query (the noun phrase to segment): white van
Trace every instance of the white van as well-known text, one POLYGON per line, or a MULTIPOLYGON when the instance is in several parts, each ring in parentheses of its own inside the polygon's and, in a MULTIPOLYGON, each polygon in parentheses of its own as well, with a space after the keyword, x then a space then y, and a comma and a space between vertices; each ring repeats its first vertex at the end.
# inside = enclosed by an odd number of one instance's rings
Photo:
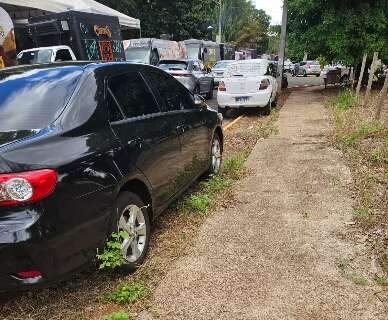
POLYGON ((278 85, 275 78, 276 70, 273 70, 274 66, 268 60, 260 59, 254 59, 250 60, 246 60, 233 62, 228 65, 224 74, 224 78, 219 82, 217 99, 219 112, 223 114, 229 109, 234 108, 245 108, 258 107, 262 109, 266 115, 270 114, 272 107, 276 106, 278 85))

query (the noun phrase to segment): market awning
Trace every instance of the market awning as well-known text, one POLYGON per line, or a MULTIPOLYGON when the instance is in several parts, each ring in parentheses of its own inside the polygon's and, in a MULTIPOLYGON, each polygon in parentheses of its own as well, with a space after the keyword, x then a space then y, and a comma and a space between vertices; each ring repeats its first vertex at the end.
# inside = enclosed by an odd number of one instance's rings
POLYGON ((140 29, 140 20, 130 17, 122 13, 97 2, 92 0, 0 0, 0 5, 5 4, 9 5, 35 9, 42 10, 46 12, 58 13, 70 10, 101 14, 116 16, 119 18, 120 25, 130 28, 140 29))

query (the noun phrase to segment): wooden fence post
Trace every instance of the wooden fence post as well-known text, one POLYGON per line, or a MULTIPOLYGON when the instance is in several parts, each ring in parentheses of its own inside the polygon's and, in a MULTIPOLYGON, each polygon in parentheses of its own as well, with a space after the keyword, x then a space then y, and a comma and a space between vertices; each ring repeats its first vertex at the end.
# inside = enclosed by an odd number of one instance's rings
POLYGON ((382 109, 384 104, 384 101, 387 95, 388 89, 388 74, 386 74, 385 77, 384 85, 379 95, 377 105, 377 111, 375 117, 376 120, 380 120, 381 118, 382 109))
POLYGON ((370 70, 368 84, 364 100, 364 106, 367 106, 370 98, 372 84, 376 67, 378 56, 378 52, 374 52, 372 63, 370 67, 370 70))
POLYGON ((362 62, 362 65, 360 73, 358 80, 357 88, 356 91, 356 95, 359 95, 361 87, 364 74, 367 57, 367 54, 364 54, 362 62))

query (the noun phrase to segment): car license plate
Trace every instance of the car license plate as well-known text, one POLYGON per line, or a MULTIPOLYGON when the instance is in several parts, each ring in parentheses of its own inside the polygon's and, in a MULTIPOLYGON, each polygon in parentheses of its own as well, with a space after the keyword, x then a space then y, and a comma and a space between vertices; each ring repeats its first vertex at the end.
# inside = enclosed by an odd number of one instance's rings
POLYGON ((251 97, 244 96, 240 97, 235 97, 236 102, 243 102, 241 103, 248 102, 250 98, 251 97))

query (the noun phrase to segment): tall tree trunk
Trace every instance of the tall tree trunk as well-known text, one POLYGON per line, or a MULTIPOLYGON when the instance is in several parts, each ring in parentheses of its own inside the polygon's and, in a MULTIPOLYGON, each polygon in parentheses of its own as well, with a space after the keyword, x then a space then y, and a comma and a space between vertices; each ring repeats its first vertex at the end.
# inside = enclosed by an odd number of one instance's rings
POLYGON ((370 67, 370 70, 368 84, 364 100, 364 106, 367 106, 370 98, 372 84, 374 75, 376 68, 377 61, 378 57, 378 52, 374 52, 372 63, 370 67))
POLYGON ((362 63, 360 74, 358 80, 357 88, 356 90, 356 94, 359 95, 361 87, 364 74, 367 57, 367 54, 364 54, 363 58, 362 63))
POLYGON ((387 95, 388 87, 388 74, 386 74, 385 77, 384 85, 379 95, 377 105, 377 111, 375 117, 376 120, 380 120, 381 118, 382 109, 384 104, 384 101, 387 95))

